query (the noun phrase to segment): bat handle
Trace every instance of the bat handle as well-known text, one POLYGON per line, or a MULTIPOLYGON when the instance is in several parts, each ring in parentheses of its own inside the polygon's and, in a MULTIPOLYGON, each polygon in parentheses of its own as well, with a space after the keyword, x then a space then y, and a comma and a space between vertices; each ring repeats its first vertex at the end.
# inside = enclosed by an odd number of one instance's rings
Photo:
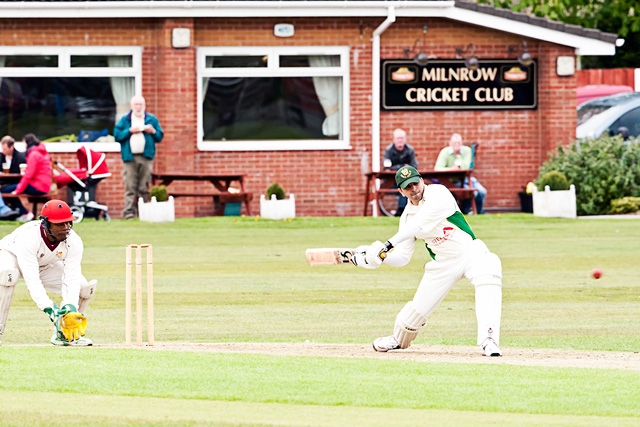
POLYGON ((388 240, 385 244, 385 248, 383 249, 379 255, 380 259, 384 260, 387 256, 387 252, 388 252, 393 248, 393 244, 389 241, 388 240))

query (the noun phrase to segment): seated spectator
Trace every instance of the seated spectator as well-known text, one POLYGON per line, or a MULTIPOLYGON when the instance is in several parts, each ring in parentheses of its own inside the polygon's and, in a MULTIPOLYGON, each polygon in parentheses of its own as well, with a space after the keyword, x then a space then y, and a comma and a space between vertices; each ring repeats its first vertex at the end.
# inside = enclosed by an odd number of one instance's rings
MULTIPOLYGON (((439 170, 465 169, 469 169, 472 161, 472 151, 470 147, 463 145, 463 141, 460 134, 455 133, 450 137, 449 146, 442 149, 437 159, 434 169, 439 170)), ((484 213, 483 207, 487 192, 486 188, 481 185, 476 177, 472 177, 472 181, 475 197, 476 209, 478 214, 484 213)), ((472 212, 471 207, 471 199, 465 199, 460 207, 463 214, 468 214, 472 212)), ((467 178, 465 178, 464 187, 469 189, 469 183, 467 178)))
MULTIPOLYGON (((0 165, 9 164, 9 173, 16 174, 21 173, 20 168, 20 164, 26 164, 26 157, 25 153, 15 149, 15 141, 13 137, 6 135, 0 141, 1 146, 0 161, 0 165)), ((15 219, 6 217, 18 217, 14 214, 20 211, 16 208, 20 200, 10 199, 6 203, 12 210, 11 212, 4 210, 8 214, 4 218, 11 219, 15 219)), ((3 218, 1 214, 0 211, 0 218, 3 218)))
MULTIPOLYGON (((410 165, 417 169, 418 165, 414 148, 410 145, 407 142, 406 132, 402 129, 399 128, 394 130, 393 135, 393 141, 385 150, 384 155, 383 166, 384 168, 396 171, 406 165, 410 165)), ((407 204, 407 198, 400 194, 398 196, 398 208, 394 216, 401 216, 402 213, 407 204)))
POLYGON ((20 164, 26 164, 26 156, 24 152, 21 152, 15 149, 15 141, 12 137, 7 135, 3 137, 0 141, 2 151, 0 154, 0 164, 10 163, 9 173, 20 173, 20 164))
MULTIPOLYGON (((27 148, 26 153, 26 161, 27 167, 25 172, 18 184, 12 184, 2 188, 2 193, 34 195, 38 196, 47 194, 50 190, 52 181, 51 161, 45 146, 37 138, 34 134, 30 133, 24 136, 23 140, 26 144, 27 148)), ((20 222, 24 222, 31 221, 34 217, 33 213, 29 212, 17 198, 16 203, 20 216, 16 219, 20 222)), ((0 198, 0 206, 4 206, 4 201, 0 198)), ((0 218, 3 209, 0 207, 0 218)))

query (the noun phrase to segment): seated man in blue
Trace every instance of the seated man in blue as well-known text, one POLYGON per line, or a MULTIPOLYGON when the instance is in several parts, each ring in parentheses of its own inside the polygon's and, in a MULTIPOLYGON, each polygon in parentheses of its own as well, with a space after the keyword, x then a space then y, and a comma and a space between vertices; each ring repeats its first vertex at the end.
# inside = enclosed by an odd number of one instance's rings
MULTIPOLYGON (((472 151, 470 147, 463 145, 461 134, 455 133, 450 137, 449 146, 442 149, 437 159, 434 169, 439 170, 465 169, 469 169, 472 161, 472 151)), ((487 192, 486 188, 482 186, 475 176, 471 178, 475 196, 476 209, 478 214, 484 214, 483 207, 487 192)), ((471 199, 465 199, 460 207, 463 214, 469 214, 471 212, 471 199)), ((465 178, 464 187, 469 189, 469 183, 467 178, 465 178)))

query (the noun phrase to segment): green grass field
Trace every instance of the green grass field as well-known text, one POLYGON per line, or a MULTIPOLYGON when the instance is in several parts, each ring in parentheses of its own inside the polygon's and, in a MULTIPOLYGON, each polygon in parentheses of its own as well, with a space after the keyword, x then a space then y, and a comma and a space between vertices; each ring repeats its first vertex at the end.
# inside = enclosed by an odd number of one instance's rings
MULTIPOLYGON (((640 261, 640 219, 541 219, 523 213, 468 217, 474 231, 502 260, 504 271, 502 337, 503 358, 483 358, 475 348, 468 363, 445 355, 436 361, 404 359, 401 352, 379 355, 368 348, 373 339, 391 333, 396 313, 412 297, 420 279, 427 252, 419 247, 410 265, 401 269, 384 266, 375 272, 348 266, 307 267, 303 252, 308 247, 350 247, 386 239, 397 231, 395 218, 297 218, 291 221, 271 221, 245 217, 182 218, 173 223, 142 223, 136 220, 104 222, 86 220, 74 227, 86 243, 83 270, 86 277, 100 281, 89 308, 87 336, 94 340, 94 348, 57 348, 47 343, 54 329, 45 315, 36 308, 21 280, 18 284, 0 349, 0 426, 384 426, 435 425, 458 426, 640 426, 640 261), (154 248, 155 334, 156 348, 125 347, 125 244, 150 242, 154 248), (250 353, 207 351, 210 343, 295 346, 338 345, 353 348, 353 355, 250 353), (522 349, 551 349, 568 355, 563 366, 528 365, 522 349), (625 355, 625 368, 603 366, 585 368, 579 363, 589 351, 625 355), (589 277, 593 267, 605 272, 600 281, 589 277), (510 355, 525 363, 509 364, 510 355)), ((465 349, 475 345, 476 328, 473 287, 464 279, 450 292, 409 350, 436 353, 442 348, 465 349)), ((0 224, 2 236, 12 231, 17 223, 0 224)))

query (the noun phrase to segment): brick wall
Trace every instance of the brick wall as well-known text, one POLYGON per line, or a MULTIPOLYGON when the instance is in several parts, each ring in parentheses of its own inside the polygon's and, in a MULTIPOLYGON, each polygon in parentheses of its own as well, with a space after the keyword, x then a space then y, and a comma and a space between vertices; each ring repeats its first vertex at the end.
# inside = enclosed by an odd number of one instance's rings
MULTIPOLYGON (((162 171, 239 172, 247 174, 246 190, 254 193, 252 210, 259 213, 259 196, 272 182, 278 182, 297 198, 296 213, 301 216, 324 215, 341 216, 362 215, 364 178, 362 171, 362 158, 371 159, 371 32, 381 23, 382 19, 286 19, 296 27, 293 38, 276 38, 272 27, 282 19, 173 19, 69 20, 47 19, 0 20, 0 45, 143 45, 143 89, 148 111, 158 116, 165 131, 165 139, 159 144, 155 168, 162 171), (197 131, 195 46, 234 46, 275 45, 350 45, 351 99, 351 150, 247 152, 198 152, 196 145, 197 131), (171 48, 171 30, 176 27, 192 29, 192 48, 176 49, 171 48)), ((401 127, 407 130, 409 141, 416 149, 421 166, 430 168, 453 132, 461 133, 466 142, 476 141, 481 145, 475 173, 488 190, 486 208, 515 209, 519 207, 518 191, 537 175, 538 166, 546 159, 548 151, 560 144, 567 144, 575 134, 575 77, 556 77, 555 58, 559 55, 573 55, 572 49, 528 39, 529 52, 539 61, 538 110, 381 112, 381 154, 390 142, 393 129, 401 127)), ((479 58, 507 58, 507 46, 518 44, 521 39, 508 34, 442 19, 400 19, 383 34, 381 41, 381 58, 402 58, 403 49, 422 36, 422 25, 428 25, 425 51, 440 58, 454 58, 454 47, 475 43, 479 58)), ((108 153, 107 164, 114 175, 100 183, 97 200, 109 206, 113 218, 121 217, 123 188, 119 153, 108 153)), ((210 216, 213 212, 210 200, 179 199, 177 216, 210 216)), ((77 162, 75 155, 65 153, 54 157, 74 167, 77 162)))

